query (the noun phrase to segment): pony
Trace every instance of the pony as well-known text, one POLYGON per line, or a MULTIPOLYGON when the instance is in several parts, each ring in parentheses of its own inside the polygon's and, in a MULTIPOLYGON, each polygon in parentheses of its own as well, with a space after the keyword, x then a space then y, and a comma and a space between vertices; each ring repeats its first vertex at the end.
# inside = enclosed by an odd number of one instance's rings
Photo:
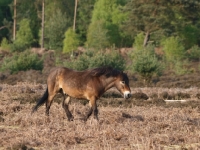
POLYGON ((62 103, 62 107, 64 108, 66 114, 69 121, 73 121, 74 118, 68 108, 71 97, 79 99, 88 99, 90 108, 84 120, 86 121, 91 115, 93 113, 94 118, 98 120, 98 116, 97 101, 107 90, 115 86, 117 89, 123 96, 126 99, 130 98, 131 92, 129 85, 129 80, 127 74, 121 71, 115 69, 111 67, 103 67, 85 70, 83 71, 77 71, 64 67, 60 67, 55 69, 51 72, 47 78, 47 87, 45 92, 41 98, 33 108, 32 113, 33 113, 42 105, 46 102, 46 115, 49 116, 49 110, 51 106, 52 102, 54 98, 57 93, 61 93, 64 98, 62 103))

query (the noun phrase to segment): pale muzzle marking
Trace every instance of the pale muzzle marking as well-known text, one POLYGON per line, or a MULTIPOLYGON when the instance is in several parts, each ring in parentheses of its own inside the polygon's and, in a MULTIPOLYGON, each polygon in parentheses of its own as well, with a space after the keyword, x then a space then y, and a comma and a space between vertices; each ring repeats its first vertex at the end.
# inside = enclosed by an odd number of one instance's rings
POLYGON ((124 98, 126 99, 131 97, 131 95, 130 91, 124 91, 124 98))

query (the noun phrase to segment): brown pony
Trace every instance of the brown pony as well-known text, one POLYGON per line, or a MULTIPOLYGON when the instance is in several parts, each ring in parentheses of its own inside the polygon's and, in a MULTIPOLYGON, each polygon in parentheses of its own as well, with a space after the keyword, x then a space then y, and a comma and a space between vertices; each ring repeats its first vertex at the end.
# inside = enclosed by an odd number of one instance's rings
POLYGON ((49 115, 49 110, 53 100, 54 96, 58 93, 62 93, 64 98, 63 103, 62 105, 65 111, 69 121, 73 121, 73 117, 71 113, 68 108, 68 105, 71 97, 77 98, 80 99, 85 99, 89 100, 90 108, 90 110, 87 115, 85 119, 86 121, 93 112, 94 118, 98 120, 98 111, 96 102, 99 97, 105 92, 109 89, 113 87, 116 87, 121 94, 122 94, 125 99, 129 98, 131 95, 131 91, 129 85, 129 80, 126 74, 110 67, 105 67, 97 68, 89 70, 81 71, 75 71, 71 69, 62 67, 61 68, 57 68, 49 74, 49 75, 47 79, 47 88, 43 96, 38 102, 35 107, 34 107, 32 112, 35 112, 38 108, 40 106, 46 102, 46 115, 49 115))

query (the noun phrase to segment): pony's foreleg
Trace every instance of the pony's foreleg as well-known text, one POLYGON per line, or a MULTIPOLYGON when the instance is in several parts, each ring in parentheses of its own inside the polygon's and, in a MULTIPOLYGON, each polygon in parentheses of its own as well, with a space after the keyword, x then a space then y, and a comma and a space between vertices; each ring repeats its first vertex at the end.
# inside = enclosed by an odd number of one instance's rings
POLYGON ((64 96, 63 104, 62 105, 65 111, 68 118, 68 121, 73 121, 74 118, 69 110, 68 106, 70 101, 70 97, 69 95, 66 99, 66 95, 63 94, 64 96))
POLYGON ((98 111, 96 101, 96 99, 93 99, 89 101, 90 109, 86 117, 86 120, 90 117, 93 112, 93 114, 95 119, 98 120, 98 111))

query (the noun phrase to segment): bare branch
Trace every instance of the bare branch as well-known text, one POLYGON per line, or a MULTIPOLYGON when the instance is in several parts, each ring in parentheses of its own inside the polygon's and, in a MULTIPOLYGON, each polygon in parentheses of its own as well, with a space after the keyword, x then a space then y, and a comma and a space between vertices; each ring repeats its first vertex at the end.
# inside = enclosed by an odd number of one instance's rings
POLYGON ((4 29, 5 27, 6 29, 6 26, 2 26, 1 28, 0 26, 0 30, 4 29))

